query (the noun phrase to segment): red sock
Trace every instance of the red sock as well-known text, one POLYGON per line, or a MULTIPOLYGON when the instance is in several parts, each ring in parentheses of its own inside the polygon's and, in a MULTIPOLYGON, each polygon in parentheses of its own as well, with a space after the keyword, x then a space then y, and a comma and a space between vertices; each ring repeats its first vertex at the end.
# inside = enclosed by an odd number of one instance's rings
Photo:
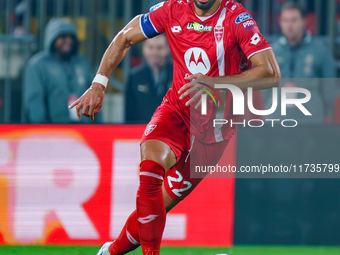
POLYGON ((113 242, 109 248, 109 251, 111 255, 120 255, 125 254, 136 249, 136 248, 140 246, 139 241, 139 234, 137 220, 137 214, 136 209, 129 217, 126 222, 120 234, 117 239, 113 242))
POLYGON ((144 255, 159 255, 162 236, 164 231, 166 216, 166 212, 163 195, 162 194, 162 188, 163 178, 165 174, 165 170, 163 166, 156 162, 151 160, 143 160, 140 165, 140 185, 137 192, 137 216, 140 241, 144 255))

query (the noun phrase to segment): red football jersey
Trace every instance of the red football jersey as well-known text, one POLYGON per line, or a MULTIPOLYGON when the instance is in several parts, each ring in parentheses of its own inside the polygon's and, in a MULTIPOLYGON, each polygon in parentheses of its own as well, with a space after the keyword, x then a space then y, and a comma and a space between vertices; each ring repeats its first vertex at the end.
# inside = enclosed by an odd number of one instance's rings
POLYGON ((192 74, 201 73, 211 77, 238 74, 250 66, 249 58, 259 52, 270 49, 270 46, 261 34, 255 21, 246 9, 240 4, 234 1, 222 0, 219 8, 213 15, 200 17, 195 12, 193 0, 169 0, 153 6, 148 13, 141 16, 140 25, 142 31, 146 37, 150 38, 162 33, 166 33, 169 43, 173 58, 174 72, 172 88, 168 92, 165 98, 174 106, 174 110, 181 116, 192 134, 201 141, 207 143, 219 142, 230 138, 235 130, 228 125, 213 126, 213 119, 223 119, 237 121, 237 117, 232 115, 232 96, 230 92, 220 91, 220 96, 223 100, 224 107, 217 107, 212 104, 208 104, 207 115, 202 117, 200 110, 193 110, 193 107, 188 107, 184 104, 190 99, 179 100, 178 90, 188 82, 183 78, 192 74))

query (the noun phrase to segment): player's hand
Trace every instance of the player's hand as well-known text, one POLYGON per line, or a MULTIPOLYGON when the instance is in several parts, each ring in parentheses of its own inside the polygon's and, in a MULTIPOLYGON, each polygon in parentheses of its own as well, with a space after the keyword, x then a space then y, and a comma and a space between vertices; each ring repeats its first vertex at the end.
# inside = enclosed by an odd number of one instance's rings
POLYGON ((105 87, 102 85, 98 83, 93 83, 91 87, 77 100, 71 105, 70 104, 69 109, 73 109, 76 105, 77 115, 80 120, 82 114, 85 116, 90 117, 91 121, 94 121, 94 114, 100 113, 99 112, 103 104, 103 102, 105 94, 105 87), (81 108, 83 110, 80 112, 81 108))
MULTIPOLYGON (((181 94, 180 99, 181 100, 195 93, 186 103, 186 106, 189 106, 199 99, 201 99, 201 95, 205 93, 204 90, 209 90, 209 88, 204 84, 207 84, 207 80, 210 78, 200 73, 196 74, 185 77, 185 80, 190 81, 190 83, 188 83, 181 88, 178 92, 178 94, 181 94)), ((195 105, 195 109, 196 109, 201 105, 201 101, 200 101, 195 105)))

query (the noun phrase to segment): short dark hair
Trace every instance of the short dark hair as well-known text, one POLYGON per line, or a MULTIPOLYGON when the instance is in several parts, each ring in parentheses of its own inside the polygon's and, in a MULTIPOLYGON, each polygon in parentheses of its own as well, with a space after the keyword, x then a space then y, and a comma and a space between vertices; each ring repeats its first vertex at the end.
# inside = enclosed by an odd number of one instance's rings
POLYGON ((289 1, 285 3, 284 3, 281 8, 281 13, 285 10, 291 10, 295 9, 300 11, 301 15, 303 18, 307 15, 307 11, 299 4, 295 2, 289 1))

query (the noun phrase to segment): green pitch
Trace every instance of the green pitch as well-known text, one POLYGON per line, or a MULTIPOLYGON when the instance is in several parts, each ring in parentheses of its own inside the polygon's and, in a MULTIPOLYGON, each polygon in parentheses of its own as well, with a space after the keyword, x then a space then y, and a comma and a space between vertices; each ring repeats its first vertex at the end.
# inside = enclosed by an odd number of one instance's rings
MULTIPOLYGON (((340 247, 279 247, 273 246, 269 247, 249 246, 237 246, 233 248, 200 248, 186 247, 182 248, 168 247, 164 247, 160 250, 162 255, 211 255, 220 254, 253 255, 340 255, 340 247)), ((0 246, 0 254, 3 255, 96 255, 100 247, 90 246, 62 246, 58 247, 52 246, 0 246)), ((141 250, 137 248, 137 250, 128 254, 133 255, 142 255, 141 250)))

